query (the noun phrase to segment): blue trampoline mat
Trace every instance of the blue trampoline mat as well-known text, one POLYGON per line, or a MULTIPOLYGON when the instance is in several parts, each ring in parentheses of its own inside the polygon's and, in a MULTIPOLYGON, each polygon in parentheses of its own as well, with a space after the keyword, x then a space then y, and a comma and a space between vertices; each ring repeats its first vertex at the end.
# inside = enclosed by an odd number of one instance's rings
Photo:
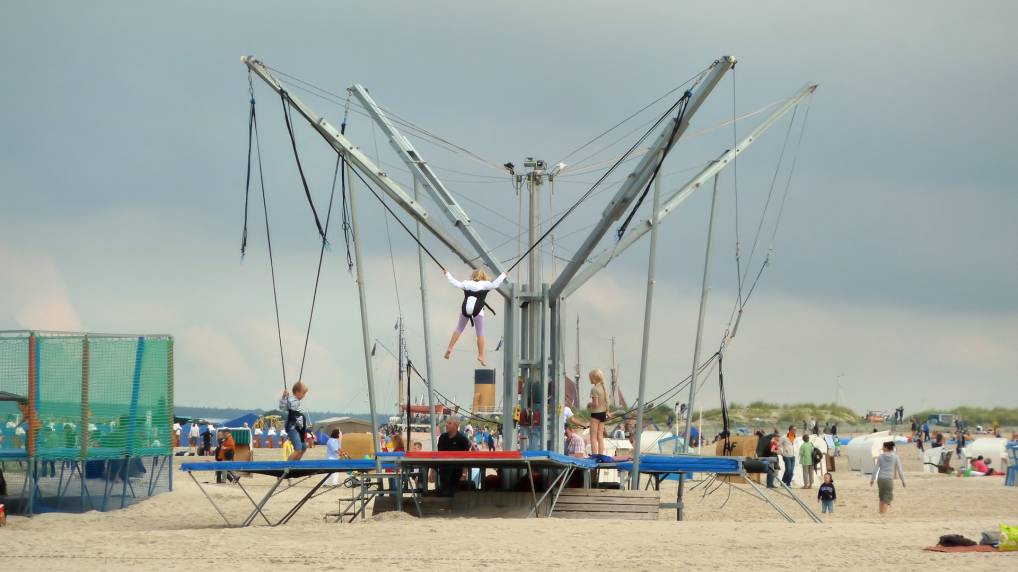
MULTIPOLYGON (((376 465, 374 460, 366 459, 341 459, 336 460, 278 461, 255 461, 251 462, 237 461, 212 461, 181 463, 180 470, 189 472, 208 471, 226 471, 255 473, 280 477, 285 472, 291 476, 304 476, 314 474, 323 474, 337 472, 374 470, 376 465)), ((383 463, 382 468, 387 469, 395 469, 395 465, 388 463, 383 463)))
MULTIPOLYGON (((640 473, 647 473, 709 472, 710 473, 735 474, 739 473, 742 462, 741 458, 733 457, 671 455, 642 455, 640 461, 640 473)), ((627 461, 618 464, 619 470, 631 471, 633 467, 633 461, 627 461)))
POLYGON ((591 459, 574 457, 551 451, 545 450, 535 450, 533 451, 523 451, 521 454, 524 459, 547 459, 565 465, 570 465, 577 468, 588 469, 597 468, 598 463, 591 459))
POLYGON ((27 460, 28 456, 26 450, 22 449, 0 449, 0 461, 11 460, 27 460))

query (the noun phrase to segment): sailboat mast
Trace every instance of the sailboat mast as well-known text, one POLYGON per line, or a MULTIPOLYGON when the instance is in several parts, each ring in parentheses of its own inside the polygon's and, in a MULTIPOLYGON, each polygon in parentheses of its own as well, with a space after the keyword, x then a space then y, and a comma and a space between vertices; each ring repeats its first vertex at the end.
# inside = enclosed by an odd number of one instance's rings
POLYGON ((579 384, 581 379, 581 359, 580 336, 580 320, 579 315, 577 315, 576 322, 576 367, 577 401, 578 404, 578 400, 579 384))
POLYGON ((618 378, 617 380, 617 367, 615 353, 616 339, 613 335, 611 339, 611 390, 609 400, 610 407, 616 407, 617 403, 616 399, 618 378))

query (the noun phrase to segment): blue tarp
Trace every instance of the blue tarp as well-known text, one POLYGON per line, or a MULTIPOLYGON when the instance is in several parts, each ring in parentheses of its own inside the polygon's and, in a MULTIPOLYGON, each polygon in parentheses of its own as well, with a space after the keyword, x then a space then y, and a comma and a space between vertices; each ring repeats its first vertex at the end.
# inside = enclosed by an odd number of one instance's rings
POLYGON ((248 413, 237 418, 225 421, 218 425, 221 427, 238 428, 244 427, 244 423, 247 423, 248 427, 253 429, 254 424, 260 417, 260 415, 256 413, 248 413))
POLYGON ((568 456, 560 453, 544 450, 535 450, 533 451, 524 451, 520 453, 524 459, 531 458, 547 458, 562 464, 569 465, 585 469, 597 468, 597 462, 590 459, 584 459, 568 456))
MULTIPOLYGON (((740 469, 741 462, 740 458, 726 457, 679 455, 641 455, 640 473, 703 472, 727 474, 737 474, 740 469)), ((618 464, 619 470, 632 471, 633 461, 626 461, 618 464)))
MULTIPOLYGON (((191 462, 181 464, 180 469, 187 472, 198 471, 221 471, 248 472, 278 476, 283 474, 284 470, 289 470, 291 474, 322 474, 336 472, 374 470, 376 461, 365 459, 341 459, 339 460, 262 461, 248 462, 233 461, 211 462, 191 462)), ((390 463, 384 463, 382 468, 391 469, 396 467, 390 463)))

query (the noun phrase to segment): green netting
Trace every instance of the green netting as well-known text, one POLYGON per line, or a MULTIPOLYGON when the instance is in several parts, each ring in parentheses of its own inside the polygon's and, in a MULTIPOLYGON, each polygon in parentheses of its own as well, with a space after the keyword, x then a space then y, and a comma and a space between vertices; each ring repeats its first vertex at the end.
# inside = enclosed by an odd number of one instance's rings
MULTIPOLYGON (((28 349, 29 345, 27 336, 6 336, 0 335, 0 392, 6 392, 18 396, 27 396, 28 378, 28 349)), ((25 433, 24 414, 15 401, 0 401, 0 418, 3 422, 0 444, 0 449, 25 449, 27 440, 25 433)))
POLYGON ((16 401, 0 401, 0 416, 4 421, 4 438, 0 448, 26 450, 42 460, 122 459, 126 457, 172 455, 171 429, 172 421, 172 340, 169 336, 125 336, 8 332, 0 334, 0 391, 28 400, 27 407, 19 408, 16 401), (30 424, 24 415, 28 408, 35 410, 36 422, 30 424))

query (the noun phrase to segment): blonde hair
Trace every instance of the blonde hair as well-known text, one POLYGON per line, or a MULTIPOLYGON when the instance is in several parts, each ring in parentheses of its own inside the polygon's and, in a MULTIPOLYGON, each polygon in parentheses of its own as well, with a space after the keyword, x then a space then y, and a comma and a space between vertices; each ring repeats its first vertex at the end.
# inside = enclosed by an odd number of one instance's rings
POLYGON ((308 391, 308 386, 302 382, 298 380, 292 387, 292 393, 295 394, 299 392, 304 393, 308 391))
POLYGON ((603 384, 604 382, 604 375, 602 369, 594 369, 589 372, 589 377, 592 383, 603 384))
POLYGON ((471 276, 471 280, 478 281, 490 281, 490 277, 487 273, 483 268, 477 268, 472 271, 471 276))

